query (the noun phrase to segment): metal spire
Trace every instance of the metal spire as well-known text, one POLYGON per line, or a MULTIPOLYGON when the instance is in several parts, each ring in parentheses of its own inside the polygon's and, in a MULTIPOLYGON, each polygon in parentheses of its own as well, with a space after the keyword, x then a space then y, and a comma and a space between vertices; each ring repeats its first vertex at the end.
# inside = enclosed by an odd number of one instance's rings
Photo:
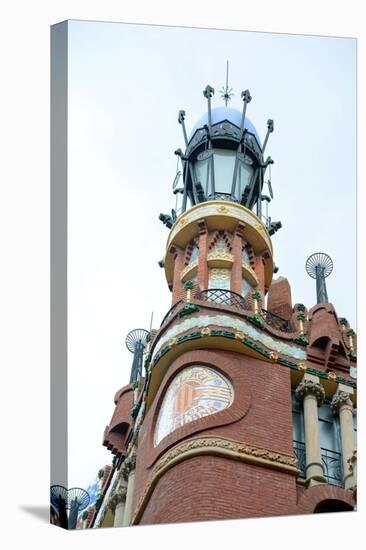
POLYGON ((221 88, 220 93, 223 100, 224 98, 225 103, 225 107, 227 107, 227 103, 231 100, 231 98, 234 94, 232 90, 234 89, 230 88, 229 87, 228 83, 229 67, 229 62, 227 59, 226 70, 226 86, 221 88))
POLYGON ((317 303, 328 303, 328 298, 325 280, 331 273, 333 269, 333 263, 331 258, 326 254, 319 252, 313 254, 307 259, 306 264, 306 270, 309 276, 317 280, 316 281, 317 303))
POLYGON ((147 345, 147 337, 149 333, 146 329, 134 329, 128 333, 125 342, 128 349, 134 356, 131 371, 130 380, 130 384, 138 381, 142 374, 143 354, 147 345))

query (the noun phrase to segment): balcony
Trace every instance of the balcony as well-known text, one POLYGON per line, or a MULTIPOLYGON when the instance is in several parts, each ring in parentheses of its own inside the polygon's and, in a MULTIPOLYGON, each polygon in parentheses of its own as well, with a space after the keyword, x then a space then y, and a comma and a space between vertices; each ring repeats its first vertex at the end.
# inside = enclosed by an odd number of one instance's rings
POLYGON ((305 472, 306 464, 306 459, 305 444, 306 443, 295 440, 293 442, 294 449, 294 453, 298 461, 298 467, 300 471, 299 478, 304 480, 306 476, 305 472))
POLYGON ((199 301, 213 303, 219 305, 226 305, 238 309, 247 310, 251 309, 249 303, 239 294, 235 292, 229 290, 223 289, 208 289, 199 292, 196 297, 199 301))
POLYGON ((290 321, 287 320, 267 310, 263 309, 261 311, 261 316, 266 324, 279 331, 284 332, 292 332, 290 321))
MULTIPOLYGON (((324 471, 324 476, 328 484, 343 487, 343 479, 342 456, 340 452, 333 451, 325 448, 321 448, 321 455, 324 471)), ((306 456, 305 443, 295 440, 293 442, 294 453, 298 461, 298 467, 300 471, 299 478, 302 479, 306 479, 306 456)))
POLYGON ((324 468, 324 476, 329 484, 338 486, 343 487, 343 477, 342 456, 340 452, 338 452, 324 448, 321 448, 321 453, 322 461, 324 468))

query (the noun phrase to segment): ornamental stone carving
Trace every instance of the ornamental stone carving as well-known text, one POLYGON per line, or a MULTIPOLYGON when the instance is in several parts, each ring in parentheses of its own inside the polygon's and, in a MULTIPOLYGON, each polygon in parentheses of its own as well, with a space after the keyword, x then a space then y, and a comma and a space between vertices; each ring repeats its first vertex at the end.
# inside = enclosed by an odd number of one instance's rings
POLYGON ((316 398, 319 407, 323 404, 325 396, 325 391, 321 384, 308 379, 306 379, 301 382, 296 389, 296 397, 300 402, 304 399, 306 395, 314 395, 316 398))
POLYGON ((127 493, 127 487, 121 486, 114 492, 113 492, 109 499, 108 506, 108 507, 114 514, 118 504, 125 502, 127 493))
POLYGON ((356 470, 357 466, 357 451, 358 450, 354 449, 352 455, 352 456, 347 459, 347 462, 349 466, 349 471, 352 473, 356 470))
POLYGON ((154 468, 149 482, 136 508, 131 521, 131 525, 138 523, 153 490, 158 480, 164 472, 179 462, 195 456, 208 455, 220 456, 230 459, 250 463, 275 469, 289 473, 297 476, 299 472, 298 467, 298 460, 292 456, 264 448, 258 447, 233 440, 210 436, 191 439, 177 445, 162 456, 154 468))
POLYGON ((331 408, 335 411, 338 412, 340 408, 345 406, 346 405, 351 408, 351 411, 353 409, 352 402, 350 398, 350 394, 348 392, 342 391, 338 391, 333 397, 331 404, 331 408))
POLYGON ((133 452, 130 456, 126 458, 122 465, 121 470, 122 475, 125 480, 127 481, 130 474, 136 467, 136 452, 133 452))
POLYGON ((218 449, 227 450, 232 452, 243 458, 246 456, 265 459, 273 464, 280 464, 292 468, 298 468, 298 463, 297 459, 291 456, 276 452, 266 449, 221 438, 213 437, 208 437, 204 438, 195 438, 178 445, 164 455, 159 461, 155 467, 153 472, 154 476, 171 462, 181 456, 183 457, 188 451, 197 451, 197 455, 202 454, 203 450, 210 448, 214 451, 218 449))

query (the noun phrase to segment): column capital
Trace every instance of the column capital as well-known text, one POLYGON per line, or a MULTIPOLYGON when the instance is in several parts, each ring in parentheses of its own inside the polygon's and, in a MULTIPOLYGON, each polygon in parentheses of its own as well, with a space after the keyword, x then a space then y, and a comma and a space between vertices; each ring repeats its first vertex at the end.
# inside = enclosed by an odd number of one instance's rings
POLYGON ((108 503, 108 507, 114 514, 116 508, 118 504, 125 502, 127 493, 127 487, 121 486, 119 486, 118 489, 113 492, 110 497, 108 503))
POLYGON ((323 404, 325 396, 325 391, 322 385, 318 382, 311 380, 307 379, 303 379, 298 386, 295 393, 298 400, 301 401, 308 395, 314 395, 316 398, 318 406, 320 406, 323 404))
POLYGON ((123 478, 127 481, 130 474, 136 467, 136 452, 134 451, 131 455, 126 458, 122 465, 121 470, 121 471, 123 478))
POLYGON ((350 394, 347 392, 340 390, 334 394, 334 395, 331 402, 331 408, 338 413, 341 408, 350 408, 352 412, 353 411, 353 407, 352 402, 350 398, 350 394))

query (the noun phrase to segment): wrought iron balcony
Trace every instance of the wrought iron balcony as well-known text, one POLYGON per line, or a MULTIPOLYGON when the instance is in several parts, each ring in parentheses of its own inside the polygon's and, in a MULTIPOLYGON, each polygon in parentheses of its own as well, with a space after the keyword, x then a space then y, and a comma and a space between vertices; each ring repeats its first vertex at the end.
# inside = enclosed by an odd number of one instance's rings
POLYGON ((246 310, 250 309, 250 306, 244 298, 239 294, 235 292, 229 290, 223 289, 208 289, 199 292, 196 297, 199 301, 208 302, 220 305, 225 305, 233 307, 240 309, 246 310))
POLYGON ((321 454, 322 460, 324 467, 324 475, 327 480, 329 484, 340 486, 343 486, 343 477, 342 456, 340 452, 338 452, 324 448, 321 448, 321 454))
POLYGON ((287 320, 267 310, 263 309, 261 311, 261 315, 266 324, 280 331, 285 332, 290 332, 292 331, 290 321, 287 320))
POLYGON ((293 442, 294 449, 294 453, 298 461, 298 467, 300 471, 299 478, 305 479, 306 475, 305 473, 306 463, 306 459, 305 444, 306 443, 295 440, 293 442))
MULTIPOLYGON (((324 468, 324 476, 329 484, 340 486, 343 487, 343 477, 342 456, 340 452, 333 451, 325 448, 321 448, 321 455, 324 468)), ((295 440, 293 441, 294 453, 298 461, 298 467, 300 471, 299 478, 304 479, 306 478, 306 458, 305 443, 295 440)))
POLYGON ((181 305, 184 303, 182 299, 174 304, 173 305, 166 314, 163 319, 160 326, 163 326, 174 313, 179 309, 180 305, 181 305))

